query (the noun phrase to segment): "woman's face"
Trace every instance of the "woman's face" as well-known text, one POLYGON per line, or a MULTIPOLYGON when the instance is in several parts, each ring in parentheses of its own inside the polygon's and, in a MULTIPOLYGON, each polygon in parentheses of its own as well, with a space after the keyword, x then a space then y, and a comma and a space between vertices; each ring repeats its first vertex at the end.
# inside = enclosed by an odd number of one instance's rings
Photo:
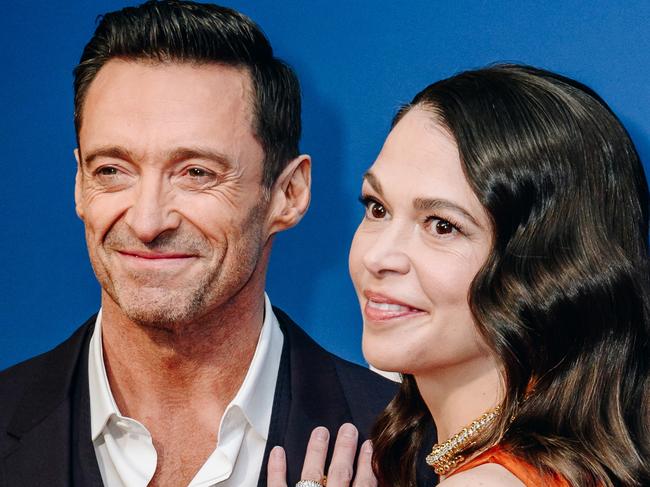
POLYGON ((436 122, 433 113, 417 107, 410 110, 390 133, 377 159, 364 177, 361 196, 367 211, 354 237, 350 253, 349 268, 360 303, 364 321, 363 349, 366 359, 379 369, 422 375, 437 369, 470 362, 479 367, 493 363, 475 327, 468 303, 469 288, 473 279, 486 260, 491 247, 491 228, 489 217, 464 177, 456 144, 445 128, 436 122))

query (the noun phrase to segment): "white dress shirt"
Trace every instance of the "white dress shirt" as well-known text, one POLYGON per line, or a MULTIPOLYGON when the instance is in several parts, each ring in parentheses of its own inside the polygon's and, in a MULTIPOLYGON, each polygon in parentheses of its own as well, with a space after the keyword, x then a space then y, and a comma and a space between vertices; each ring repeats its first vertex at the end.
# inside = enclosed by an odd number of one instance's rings
MULTIPOLYGON (((265 317, 255 353, 244 380, 238 392, 226 409, 220 424, 216 448, 187 487, 204 487, 217 485, 221 487, 248 486, 253 487, 257 485, 269 429, 276 382, 284 338, 272 309, 269 298, 265 295, 265 317)), ((154 475, 157 463, 157 454, 152 442, 151 433, 139 422, 121 414, 114 400, 107 377, 103 356, 100 311, 90 343, 89 358, 89 385, 92 440, 104 485, 108 487, 145 487, 154 475)), ((191 447, 192 437, 179 438, 191 447)))

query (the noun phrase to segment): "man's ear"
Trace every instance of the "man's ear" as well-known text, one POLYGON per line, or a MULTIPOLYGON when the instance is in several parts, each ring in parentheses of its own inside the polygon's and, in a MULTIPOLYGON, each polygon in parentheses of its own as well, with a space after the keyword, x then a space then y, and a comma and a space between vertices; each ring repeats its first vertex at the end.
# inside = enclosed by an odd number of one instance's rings
POLYGON ((81 155, 80 154, 79 148, 75 148, 74 153, 75 158, 77 162, 77 169, 75 179, 75 189, 74 193, 75 201, 75 209, 77 214, 79 218, 83 220, 84 216, 82 205, 81 187, 82 181, 81 155))
POLYGON ((269 236, 295 226, 303 217, 309 206, 311 195, 311 157, 303 154, 293 159, 281 173, 271 188, 269 207, 269 236))

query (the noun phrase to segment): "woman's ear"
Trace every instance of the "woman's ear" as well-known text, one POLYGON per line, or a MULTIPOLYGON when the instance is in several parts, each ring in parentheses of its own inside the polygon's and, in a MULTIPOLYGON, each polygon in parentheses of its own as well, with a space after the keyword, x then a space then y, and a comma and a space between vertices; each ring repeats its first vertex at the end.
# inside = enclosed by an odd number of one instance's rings
POLYGON ((277 178, 271 189, 269 208, 268 232, 269 236, 295 226, 303 217, 309 206, 311 195, 311 157, 303 154, 292 160, 277 178))

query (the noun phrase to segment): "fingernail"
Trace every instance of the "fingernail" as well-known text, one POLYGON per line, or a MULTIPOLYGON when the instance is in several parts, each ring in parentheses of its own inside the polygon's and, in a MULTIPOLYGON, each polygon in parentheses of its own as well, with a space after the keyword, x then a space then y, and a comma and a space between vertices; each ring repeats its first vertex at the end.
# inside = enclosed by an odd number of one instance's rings
POLYGON ((362 446, 362 453, 366 454, 371 455, 373 451, 372 442, 371 440, 366 440, 362 446))
POLYGON ((349 423, 346 423, 341 426, 339 433, 340 434, 345 437, 350 438, 356 438, 357 434, 357 430, 355 426, 349 423))
POLYGON ((313 434, 318 441, 328 441, 329 439, 329 431, 324 427, 316 427, 318 428, 314 429, 313 434))
POLYGON ((280 446, 276 446, 271 450, 270 454, 270 458, 272 458, 278 460, 283 458, 284 456, 284 451, 282 447, 280 446))

